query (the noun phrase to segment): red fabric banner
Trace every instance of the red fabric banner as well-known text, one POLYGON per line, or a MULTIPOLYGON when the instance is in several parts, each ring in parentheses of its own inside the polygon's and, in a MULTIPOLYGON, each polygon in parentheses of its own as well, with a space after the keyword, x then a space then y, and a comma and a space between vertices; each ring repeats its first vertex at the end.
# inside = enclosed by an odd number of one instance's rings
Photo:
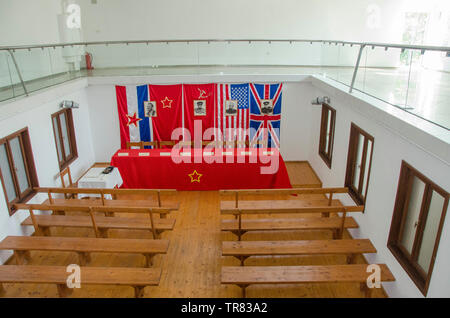
MULTIPOLYGON (((120 119, 128 114, 127 104, 126 87, 124 86, 116 86, 116 94, 118 110, 119 118, 120 119)), ((120 132, 121 143, 121 147, 122 149, 126 148, 126 143, 130 141, 130 137, 129 128, 126 120, 119 120, 120 132)))
POLYGON ((172 132, 175 128, 182 127, 182 84, 175 85, 149 85, 149 101, 155 101, 157 105, 157 116, 152 117, 153 135, 153 140, 162 141, 170 141, 172 132))
POLYGON ((194 138, 194 120, 201 120, 202 128, 200 139, 202 137, 205 130, 214 127, 214 121, 216 104, 216 84, 184 84, 184 127, 190 131, 192 141, 194 138))
POLYGON ((111 161, 111 165, 118 168, 123 180, 122 188, 171 189, 201 191, 206 190, 235 189, 292 188, 285 164, 277 149, 266 149, 272 153, 279 165, 272 174, 262 174, 261 167, 270 167, 270 163, 262 163, 261 157, 257 154, 255 148, 252 149, 238 149, 230 156, 234 159, 229 164, 224 155, 224 163, 208 163, 201 159, 196 164, 194 149, 189 150, 191 154, 189 162, 176 163, 175 159, 186 158, 178 156, 171 157, 169 150, 159 149, 142 150, 134 149, 117 151, 111 161), (244 161, 239 163, 237 155, 242 151, 252 152, 252 161, 247 154, 244 161))

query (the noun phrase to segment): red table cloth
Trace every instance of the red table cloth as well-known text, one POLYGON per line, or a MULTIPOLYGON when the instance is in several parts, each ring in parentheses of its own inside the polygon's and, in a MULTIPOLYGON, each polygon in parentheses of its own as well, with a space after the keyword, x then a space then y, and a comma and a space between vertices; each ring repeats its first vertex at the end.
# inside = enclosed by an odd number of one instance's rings
POLYGON ((174 189, 179 190, 204 190, 282 188, 291 188, 290 182, 284 161, 277 149, 269 149, 253 148, 251 149, 214 149, 213 151, 204 149, 194 149, 171 152, 171 149, 134 149, 118 150, 112 158, 111 165, 118 168, 123 180, 122 188, 174 189), (210 163, 214 158, 219 161, 222 157, 223 163, 217 162, 210 163), (267 169, 270 173, 262 173, 262 169, 267 169), (191 161, 178 163, 180 160, 191 161))

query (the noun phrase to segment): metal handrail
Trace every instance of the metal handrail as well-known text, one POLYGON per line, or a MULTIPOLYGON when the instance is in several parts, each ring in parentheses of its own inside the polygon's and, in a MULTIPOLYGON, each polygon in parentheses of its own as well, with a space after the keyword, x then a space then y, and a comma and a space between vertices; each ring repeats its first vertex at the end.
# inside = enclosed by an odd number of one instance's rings
POLYGON ((349 93, 352 93, 357 76, 363 51, 366 48, 370 48, 380 47, 386 50, 390 48, 405 50, 419 50, 423 54, 427 51, 437 51, 446 52, 450 57, 450 46, 444 46, 417 45, 401 44, 396 44, 369 42, 340 41, 334 40, 290 39, 175 39, 171 40, 133 40, 111 41, 75 42, 61 43, 28 45, 14 46, 0 46, 0 51, 7 51, 11 57, 18 75, 20 81, 26 95, 28 96, 28 92, 19 67, 14 56, 14 51, 19 50, 43 49, 47 48, 83 46, 104 45, 118 45, 123 44, 127 45, 134 44, 149 44, 160 43, 164 44, 175 43, 233 43, 237 42, 241 43, 246 42, 250 44, 253 42, 258 43, 263 42, 271 44, 272 42, 277 43, 319 43, 333 45, 337 46, 340 45, 344 46, 349 45, 350 47, 359 46, 358 55, 354 67, 351 83, 349 87, 349 93))
POLYGON ((25 45, 19 46, 0 46, 0 50, 16 50, 42 48, 51 48, 71 46, 109 45, 120 44, 139 44, 162 43, 200 43, 223 42, 270 42, 309 43, 326 43, 338 45, 361 45, 369 47, 374 47, 393 48, 430 51, 439 51, 450 52, 450 46, 440 46, 396 44, 369 42, 338 41, 336 40, 322 40, 300 39, 175 39, 173 40, 131 40, 109 41, 77 42, 46 44, 25 45))

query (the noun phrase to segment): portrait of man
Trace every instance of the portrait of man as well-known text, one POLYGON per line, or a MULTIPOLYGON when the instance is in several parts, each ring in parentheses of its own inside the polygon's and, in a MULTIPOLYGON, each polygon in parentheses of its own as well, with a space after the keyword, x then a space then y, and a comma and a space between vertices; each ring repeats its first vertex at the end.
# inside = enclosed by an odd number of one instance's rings
POLYGON ((144 101, 144 109, 145 117, 156 117, 157 115, 156 101, 144 101))

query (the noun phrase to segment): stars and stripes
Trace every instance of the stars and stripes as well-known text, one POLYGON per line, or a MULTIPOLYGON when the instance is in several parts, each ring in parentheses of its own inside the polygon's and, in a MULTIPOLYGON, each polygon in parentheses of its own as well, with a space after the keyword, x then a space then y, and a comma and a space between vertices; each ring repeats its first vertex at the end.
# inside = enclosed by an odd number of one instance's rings
POLYGON ((216 114, 216 140, 225 141, 229 141, 236 140, 244 142, 248 139, 247 131, 249 126, 249 112, 250 102, 249 83, 243 84, 217 84, 217 102, 218 108, 216 114), (233 112, 227 113, 227 108, 229 105, 227 101, 237 101, 237 109, 233 112))

